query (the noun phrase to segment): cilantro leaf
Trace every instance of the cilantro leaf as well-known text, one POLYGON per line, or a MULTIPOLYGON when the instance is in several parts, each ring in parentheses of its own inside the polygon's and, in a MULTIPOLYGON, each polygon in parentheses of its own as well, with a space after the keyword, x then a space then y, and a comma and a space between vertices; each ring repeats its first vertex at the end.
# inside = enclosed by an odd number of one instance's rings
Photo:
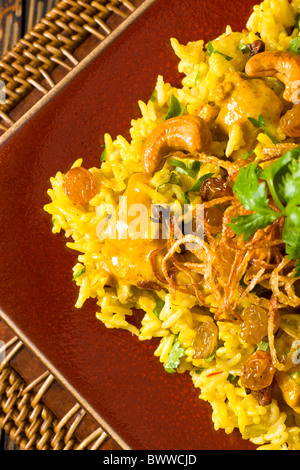
POLYGON ((238 50, 239 50, 244 54, 246 54, 250 52, 249 49, 246 44, 242 43, 238 46, 238 50))
POLYGON ((274 144, 275 144, 279 143, 277 139, 268 132, 266 128, 265 121, 262 115, 259 115, 258 119, 256 119, 252 117, 248 117, 248 119, 252 124, 253 126, 257 128, 261 128, 266 135, 271 139, 274 144))
POLYGON ((272 210, 268 205, 268 201, 266 184, 264 183, 259 184, 258 179, 258 175, 259 171, 257 162, 250 164, 245 168, 241 168, 237 177, 234 185, 233 190, 243 205, 246 210, 256 211, 268 215, 276 215, 276 219, 278 217, 278 213, 272 210))
POLYGON ((294 277, 300 277, 300 258, 296 260, 295 267, 295 272, 294 277))
POLYGON ((282 239, 286 246, 286 253, 288 258, 292 260, 297 260, 300 256, 300 207, 289 204, 286 208, 286 216, 284 226, 282 232, 282 239))
POLYGON ((233 60, 231 59, 233 58, 229 56, 215 49, 215 48, 211 42, 212 41, 209 41, 207 47, 207 53, 210 57, 213 53, 218 54, 224 56, 227 61, 233 60))
POLYGON ((190 199, 187 191, 183 192, 185 191, 182 192, 182 197, 185 204, 190 204, 190 199))
POLYGON ((172 94, 170 101, 169 109, 168 110, 165 120, 167 120, 174 117, 181 116, 184 112, 184 108, 174 94, 173 96, 172 94))
POLYGON ((169 162, 169 165, 174 166, 176 167, 176 171, 179 173, 187 175, 193 178, 194 179, 196 178, 202 163, 196 160, 193 160, 191 164, 182 162, 181 160, 173 159, 169 162))
POLYGON ((300 54, 300 37, 295 37, 290 41, 289 46, 287 50, 287 51, 292 52, 298 54, 300 54))
POLYGON ((207 173, 207 174, 201 176, 194 184, 191 188, 190 191, 199 191, 204 181, 209 178, 213 176, 215 174, 211 173, 207 173))
POLYGON ((107 157, 107 152, 106 147, 105 147, 101 155, 100 160, 102 162, 106 161, 107 157))
POLYGON ((242 215, 232 219, 232 223, 228 224, 228 225, 238 237, 243 234, 243 242, 247 241, 258 229, 262 229, 271 224, 275 221, 279 214, 275 212, 276 215, 269 214, 255 213, 250 214, 246 215, 242 215))
POLYGON ((300 277, 300 145, 287 152, 280 158, 276 160, 270 165, 263 170, 259 168, 257 162, 249 164, 246 168, 241 168, 237 177, 233 190, 236 195, 246 209, 252 211, 251 214, 239 216, 233 219, 231 224, 228 224, 232 229, 236 235, 243 235, 244 241, 256 232, 256 230, 263 228, 272 223, 279 217, 284 217, 284 223, 282 231, 282 240, 285 245, 285 251, 288 259, 295 261, 295 277, 300 277), (270 195, 279 208, 279 212, 274 211, 269 207, 270 195), (265 181, 262 183, 258 182, 261 180, 265 181))
POLYGON ((84 273, 85 273, 86 269, 86 268, 84 265, 73 277, 72 281, 76 280, 76 279, 84 273))
POLYGON ((165 302, 160 298, 159 298, 156 303, 156 305, 153 311, 153 312, 157 317, 158 319, 160 316, 160 314, 165 304, 165 302))
POLYGON ((298 159, 300 156, 300 146, 299 146, 284 154, 284 155, 269 166, 260 172, 259 177, 267 182, 269 189, 274 200, 278 207, 284 212, 284 205, 283 207, 284 197, 284 185, 285 187, 284 179, 289 171, 291 171, 291 167, 289 165, 293 159, 298 159))
POLYGON ((246 210, 254 211, 254 213, 246 215, 239 216, 233 219, 231 224, 228 224, 237 236, 243 234, 243 240, 245 241, 256 232, 256 230, 264 228, 274 222, 281 214, 271 209, 268 204, 267 190, 265 182, 259 184, 258 178, 259 170, 257 162, 254 163, 250 164, 245 168, 241 168, 235 182, 233 189, 234 192, 246 210))
POLYGON ((281 182, 279 186, 279 193, 281 198, 288 203, 293 201, 293 204, 300 204, 300 161, 292 160, 287 169, 288 170, 282 177, 281 182))
POLYGON ((180 341, 176 339, 173 344, 173 345, 165 362, 164 365, 165 370, 169 373, 174 373, 180 364, 180 358, 184 356, 185 356, 185 349, 181 346, 180 341))

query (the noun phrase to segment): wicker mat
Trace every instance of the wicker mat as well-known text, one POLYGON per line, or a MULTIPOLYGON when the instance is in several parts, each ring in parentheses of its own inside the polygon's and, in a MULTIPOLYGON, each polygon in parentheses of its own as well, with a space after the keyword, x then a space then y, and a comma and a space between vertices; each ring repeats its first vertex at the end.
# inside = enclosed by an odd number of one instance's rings
MULTIPOLYGON (((92 50, 138 6, 144 1, 142 0, 62 0, 55 6, 27 33, 0 59, 0 80, 5 82, 6 103, 0 105, 0 136, 92 50)), ((29 450, 99 450, 119 448, 45 368, 41 363, 0 318, 0 426, 20 449, 29 450)))

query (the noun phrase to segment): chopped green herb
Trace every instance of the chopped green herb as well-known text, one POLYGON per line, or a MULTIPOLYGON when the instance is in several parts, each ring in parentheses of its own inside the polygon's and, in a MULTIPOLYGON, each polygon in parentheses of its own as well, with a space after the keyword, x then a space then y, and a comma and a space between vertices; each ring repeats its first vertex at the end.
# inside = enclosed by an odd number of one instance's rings
POLYGON ((159 298, 156 303, 156 305, 153 311, 153 312, 157 317, 158 319, 159 317, 161 312, 165 304, 165 302, 160 298, 159 298))
POLYGON ((55 220, 56 220, 54 216, 52 219, 52 224, 54 225, 55 224, 55 220))
POLYGON ((167 120, 174 117, 181 116, 184 112, 184 108, 179 101, 175 96, 176 95, 172 95, 170 101, 169 109, 168 110, 165 120, 167 120))
POLYGON ((198 80, 200 76, 200 71, 197 71, 197 72, 194 83, 194 87, 198 86, 197 85, 198 80))
POLYGON ((227 61, 233 60, 231 59, 233 58, 215 49, 212 43, 209 40, 207 47, 207 52, 210 57, 213 53, 218 54, 224 56, 227 61))
POLYGON ((168 182, 169 184, 173 184, 177 185, 181 187, 183 184, 183 183, 179 175, 178 176, 175 172, 171 172, 170 178, 168 182))
POLYGON ((234 381, 237 376, 229 373, 228 378, 227 376, 227 380, 231 383, 234 381))
POLYGON ((153 102, 157 100, 157 90, 154 90, 151 95, 150 97, 150 101, 154 101, 153 102))
POLYGON ((198 160, 193 160, 188 170, 188 175, 194 179, 196 179, 196 178, 201 166, 201 162, 197 161, 198 160))
POLYGON ((240 159, 241 158, 245 160, 251 156, 254 152, 254 150, 250 150, 250 151, 240 155, 240 159))
POLYGON ((254 212, 244 216, 239 216, 232 220, 233 223, 229 225, 237 236, 243 234, 244 240, 246 240, 258 230, 271 224, 279 217, 284 217, 284 223, 282 231, 282 240, 285 245, 286 254, 288 259, 295 261, 295 277, 300 276, 300 145, 286 153, 268 167, 263 170, 259 168, 257 163, 251 163, 245 168, 241 168, 237 177, 233 190, 247 211, 249 210, 254 212), (279 210, 279 212, 272 210, 269 206, 269 193, 279 210), (259 180, 264 180, 260 184, 259 180))
POLYGON ((86 270, 86 267, 85 266, 81 268, 73 277, 72 281, 73 281, 83 274, 86 270))
POLYGON ((280 215, 278 212, 272 210, 268 205, 267 189, 265 182, 259 185, 258 180, 258 173, 259 171, 257 163, 252 163, 245 168, 241 168, 237 177, 233 190, 247 211, 248 210, 255 211, 254 213, 247 215, 239 216, 233 219, 234 223, 229 225, 237 236, 243 234, 244 242, 245 241, 256 232, 257 229, 264 228, 275 221, 280 215))
POLYGON ((259 115, 258 119, 255 119, 251 117, 248 117, 248 120, 252 123, 254 127, 259 128, 261 128, 266 135, 271 139, 274 144, 275 144, 279 143, 277 139, 269 133, 266 129, 265 121, 262 115, 259 115))
POLYGON ((291 374, 290 375, 291 378, 295 381, 298 386, 300 386, 300 371, 297 371, 291 374))
POLYGON ((183 199, 185 204, 190 204, 190 199, 188 193, 189 192, 184 192, 183 190, 182 195, 183 199))
POLYGON ((181 346, 180 341, 176 339, 173 344, 168 356, 164 364, 164 366, 165 370, 169 373, 174 373, 180 364, 180 358, 184 356, 185 356, 185 349, 181 346))
POLYGON ((100 160, 102 162, 106 161, 107 156, 107 152, 105 147, 101 155, 100 160))
POLYGON ((257 350, 266 351, 267 351, 267 350, 269 346, 269 342, 267 341, 261 341, 257 348, 257 350))
POLYGON ((172 159, 169 163, 169 165, 174 166, 176 167, 176 171, 179 173, 187 175, 193 178, 194 179, 196 178, 202 163, 196 160, 193 160, 191 164, 187 164, 181 161, 176 159, 172 159))
POLYGON ((208 362, 209 363, 213 361, 215 357, 215 350, 209 357, 205 358, 205 362, 208 362))
POLYGON ((296 37, 291 40, 288 48, 287 51, 292 52, 298 54, 300 54, 300 37, 296 37))
POLYGON ((213 173, 208 173, 206 174, 201 176, 194 184, 191 188, 190 191, 199 191, 204 181, 209 178, 213 176, 213 173))
POLYGON ((246 44, 243 43, 238 46, 238 50, 239 50, 244 54, 246 54, 250 52, 246 44))

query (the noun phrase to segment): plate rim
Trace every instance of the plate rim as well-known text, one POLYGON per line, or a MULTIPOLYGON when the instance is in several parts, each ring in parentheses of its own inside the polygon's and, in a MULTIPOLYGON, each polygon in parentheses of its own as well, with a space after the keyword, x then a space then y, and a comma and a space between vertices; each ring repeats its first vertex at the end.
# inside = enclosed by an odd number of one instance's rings
MULTIPOLYGON (((125 32, 129 26, 139 19, 143 14, 156 0, 146 0, 140 5, 98 45, 90 52, 64 77, 57 83, 36 103, 17 120, 5 133, 0 136, 0 148, 24 126, 28 123, 30 119, 37 115, 40 111, 46 107, 48 103, 74 79, 88 67, 93 61, 97 57, 115 41, 120 36, 125 32)), ((75 399, 80 405, 102 429, 106 433, 120 446, 122 450, 133 450, 106 421, 84 398, 64 377, 44 354, 36 348, 32 342, 6 313, 0 307, 0 317, 13 331, 19 338, 43 364, 49 371, 75 399)))

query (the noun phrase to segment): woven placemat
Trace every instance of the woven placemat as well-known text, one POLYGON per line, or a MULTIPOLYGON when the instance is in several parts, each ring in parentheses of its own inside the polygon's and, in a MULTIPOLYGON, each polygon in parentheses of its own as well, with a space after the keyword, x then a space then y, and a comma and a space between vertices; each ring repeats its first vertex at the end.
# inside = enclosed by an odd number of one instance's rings
MULTIPOLYGON (((5 54, 0 61, 0 78, 5 84, 6 103, 0 104, 0 135, 4 133, 29 109, 58 82, 122 22, 144 0, 62 0, 48 13, 5 54)), ((118 446, 81 407, 70 394, 57 381, 33 354, 0 318, 0 426, 13 440, 20 449, 29 450, 98 450, 105 449, 118 450, 118 446)))

